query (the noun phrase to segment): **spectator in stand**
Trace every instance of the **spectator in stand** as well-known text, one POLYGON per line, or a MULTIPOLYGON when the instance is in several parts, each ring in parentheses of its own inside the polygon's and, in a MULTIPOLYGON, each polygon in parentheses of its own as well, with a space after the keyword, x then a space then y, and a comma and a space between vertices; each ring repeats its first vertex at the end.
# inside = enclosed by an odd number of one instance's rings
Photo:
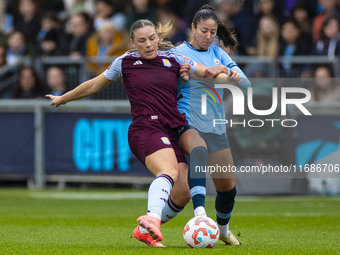
POLYGON ((312 22, 313 18, 312 13, 309 6, 307 2, 303 1, 299 2, 297 2, 294 6, 291 11, 291 18, 299 27, 302 33, 306 35, 311 36, 312 34, 312 22))
POLYGON ((284 22, 285 18, 284 19, 284 14, 282 10, 283 5, 282 1, 272 0, 258 0, 258 9, 259 11, 258 16, 259 18, 264 16, 271 15, 275 16, 281 25, 284 22))
POLYGON ((23 33, 19 31, 13 31, 8 37, 7 43, 8 47, 6 55, 7 62, 9 66, 14 66, 25 63, 30 63, 31 59, 31 58, 35 56, 35 50, 31 45, 30 43, 26 43, 26 41, 23 33), (23 57, 28 57, 24 60, 23 57))
POLYGON ((295 6, 300 5, 301 3, 308 8, 310 13, 311 17, 314 17, 316 14, 318 4, 318 0, 285 0, 283 1, 282 1, 284 5, 282 6, 280 6, 284 8, 284 13, 287 19, 288 18, 292 18, 292 16, 291 14, 295 6))
POLYGON ((37 42, 37 37, 40 30, 41 18, 39 14, 39 12, 37 0, 20 0, 19 3, 18 9, 18 13, 14 20, 14 26, 15 30, 19 30, 19 31, 23 32, 24 35, 27 42, 31 43, 35 46, 37 42))
MULTIPOLYGON (((304 55, 309 55, 310 51, 311 50, 309 46, 310 44, 311 38, 306 37, 301 31, 298 25, 293 21, 288 21, 283 24, 281 31, 281 37, 279 53, 280 56, 284 56, 287 60, 293 56, 304 55)), ((296 77, 300 75, 301 67, 299 71, 298 65, 293 65, 288 61, 283 62, 282 67, 285 77, 296 77)))
POLYGON ((55 56, 62 55, 62 50, 59 46, 61 45, 59 44, 58 43, 58 34, 56 30, 57 29, 53 29, 49 31, 48 31, 43 39, 40 43, 39 46, 40 50, 40 54, 43 56, 55 56))
POLYGON ((85 56, 86 54, 86 43, 87 39, 91 36, 93 30, 92 29, 92 21, 90 16, 86 13, 77 13, 79 14, 74 14, 70 19, 70 32, 68 40, 68 46, 67 50, 69 55, 74 57, 85 56))
POLYGON ((318 41, 319 39, 320 34, 324 21, 332 16, 335 16, 339 15, 339 10, 337 0, 319 0, 319 3, 322 9, 322 12, 318 15, 315 17, 313 27, 313 38, 314 42, 318 41))
POLYGON ((279 51, 279 42, 280 30, 279 25, 275 17, 271 15, 269 15, 261 18, 259 22, 259 27, 257 33, 257 37, 253 47, 248 47, 248 53, 251 55, 255 55, 259 57, 266 57, 277 58, 279 51))
POLYGON ((110 22, 115 26, 117 30, 121 30, 125 29, 126 19, 126 18, 125 14, 118 12, 116 12, 115 7, 116 6, 113 1, 114 0, 96 0, 95 5, 95 11, 94 26, 95 30, 99 30, 104 23, 110 22))
MULTIPOLYGON (((197 11, 199 11, 202 6, 206 4, 209 4, 210 1, 208 0, 181 0, 180 3, 181 4, 176 6, 179 10, 176 11, 178 12, 182 11, 182 13, 179 13, 184 20, 185 23, 189 30, 191 30, 191 26, 192 20, 197 11)), ((176 2, 176 0, 170 0, 172 3, 172 1, 176 2)))
POLYGON ((256 16, 258 20, 262 17, 264 16, 271 15, 275 16, 281 25, 285 20, 284 13, 283 11, 285 3, 281 0, 280 1, 276 0, 246 0, 248 1, 243 1, 245 2, 245 6, 244 8, 250 11, 256 16))
POLYGON ((64 6, 66 13, 67 17, 69 17, 77 13, 84 12, 88 13, 90 16, 94 16, 95 14, 95 0, 63 0, 64 6))
MULTIPOLYGON (((326 56, 331 60, 335 58, 340 56, 340 24, 339 17, 334 16, 327 19, 324 23, 320 33, 320 37, 318 41, 314 43, 312 48, 311 55, 322 56, 326 56)), ((301 74, 301 78, 312 78, 313 73, 312 69, 316 66, 311 64, 306 64, 302 73, 301 74)))
POLYGON ((225 24, 229 24, 233 28, 236 35, 239 43, 238 52, 241 55, 249 55, 248 48, 252 46, 250 42, 254 41, 256 36, 256 32, 258 27, 258 22, 255 16, 251 12, 246 9, 243 9, 243 3, 237 0, 230 0, 226 1, 222 0, 215 0, 215 4, 218 5, 216 9, 220 11, 220 15, 222 20, 225 24))
POLYGON ((66 50, 66 36, 64 32, 61 28, 61 26, 60 22, 57 17, 54 13, 47 13, 42 16, 41 25, 41 29, 38 35, 38 40, 40 51, 43 52, 48 55, 64 55, 66 50), (51 54, 47 53, 46 50, 41 49, 44 48, 42 44, 44 44, 43 41, 50 41, 56 44, 56 45, 53 51, 55 53, 51 54))
POLYGON ((45 37, 46 33, 53 29, 57 29, 59 27, 58 22, 59 24, 59 21, 56 15, 52 13, 47 13, 43 15, 41 19, 41 28, 39 32, 37 37, 38 39, 38 41, 40 41, 45 37))
POLYGON ((60 96, 66 92, 67 92, 67 88, 65 76, 62 69, 56 66, 53 66, 49 68, 46 73, 47 75, 46 79, 47 83, 47 87, 49 91, 48 93, 49 93, 55 96, 60 96))
POLYGON ((19 78, 18 82, 14 86, 14 88, 12 94, 12 98, 15 99, 27 99, 38 98, 42 98, 44 94, 44 91, 41 85, 41 83, 36 71, 31 67, 23 67, 19 72, 19 78))
POLYGON ((335 57, 339 57, 340 55, 340 18, 337 16, 333 16, 327 19, 326 19, 321 30, 319 39, 314 45, 313 52, 312 50, 312 55, 323 55, 328 56, 331 60, 335 57))
POLYGON ((314 81, 312 93, 312 101, 332 103, 335 103, 340 101, 340 84, 336 83, 332 69, 329 66, 323 65, 316 67, 313 73, 314 81))
MULTIPOLYGON (((186 12, 185 8, 183 8, 183 5, 187 6, 188 2, 188 0, 157 0, 158 7, 160 8, 164 8, 173 13, 178 17, 181 17, 183 20, 185 26, 187 27, 187 25, 185 19, 184 19, 186 12)), ((191 19, 187 22, 190 23, 191 23, 191 19)), ((203 4, 202 4, 198 7, 200 8, 203 4)), ((198 2, 200 1, 195 1, 198 2)))
MULTIPOLYGON (((111 22, 107 22, 106 24, 102 24, 102 26, 99 31, 94 34, 88 39, 87 44, 87 50, 86 57, 92 57, 105 58, 111 56, 119 56, 125 53, 127 50, 129 39, 128 35, 122 31, 118 31, 111 22)), ((89 71, 96 76, 106 70, 111 62, 111 61, 105 63, 104 61, 101 63, 90 63, 88 66, 89 71)))
POLYGON ((66 12, 65 11, 63 0, 36 0, 38 1, 41 12, 42 13, 54 13, 59 16, 57 17, 64 18, 62 14, 66 12))
POLYGON ((156 10, 155 6, 153 6, 150 0, 132 0, 130 9, 127 14, 127 19, 125 27, 128 30, 136 20, 142 19, 146 19, 151 21, 154 22, 156 21, 156 10))

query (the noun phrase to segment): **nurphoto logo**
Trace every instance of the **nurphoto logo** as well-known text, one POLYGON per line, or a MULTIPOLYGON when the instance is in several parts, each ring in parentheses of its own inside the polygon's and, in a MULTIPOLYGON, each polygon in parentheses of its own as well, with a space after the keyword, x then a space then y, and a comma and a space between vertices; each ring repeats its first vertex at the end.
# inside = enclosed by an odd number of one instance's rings
MULTIPOLYGON (((283 87, 279 90, 275 87, 272 88, 272 104, 269 109, 259 110, 254 107, 253 92, 253 88, 251 87, 247 88, 247 104, 246 104, 244 95, 242 90, 236 86, 225 84, 214 84, 214 87, 209 86, 210 89, 216 94, 215 88, 219 88, 228 89, 231 93, 233 100, 233 115, 245 115, 245 104, 251 113, 258 116, 268 116, 273 114, 280 106, 281 116, 287 116, 287 105, 294 105, 306 116, 311 116, 312 114, 305 108, 304 104, 310 101, 311 97, 310 91, 304 88, 292 87, 283 87), (302 95, 297 98, 288 97, 289 94, 294 95, 302 95), (278 103, 280 98, 280 104, 278 103)), ((267 122, 271 123, 272 128, 275 122, 280 122, 283 127, 294 127, 298 125, 297 120, 293 119, 262 119, 255 119, 236 121, 224 119, 213 119, 213 126, 229 124, 232 126, 235 125, 239 125, 253 127, 262 127, 267 122)), ((201 115, 207 115, 207 94, 201 94, 201 115)), ((212 97, 216 106, 216 101, 211 93, 208 93, 207 89, 202 89, 211 97, 212 97)), ((206 84, 200 83, 206 86, 206 84)))

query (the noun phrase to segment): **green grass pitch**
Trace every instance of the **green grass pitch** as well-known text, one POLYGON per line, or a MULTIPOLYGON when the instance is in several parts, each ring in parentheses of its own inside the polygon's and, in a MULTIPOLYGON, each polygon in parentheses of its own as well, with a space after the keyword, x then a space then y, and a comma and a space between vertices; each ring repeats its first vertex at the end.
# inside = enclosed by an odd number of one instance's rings
MULTIPOLYGON (((191 249, 183 242, 182 233, 185 224, 193 215, 191 202, 180 215, 161 227, 164 238, 163 244, 168 248, 151 248, 131 238, 132 232, 136 225, 136 218, 146 212, 146 192, 136 192, 120 190, 110 190, 100 191, 96 190, 34 191, 11 189, 1 189, 0 194, 0 254, 140 254, 272 254, 340 254, 340 197, 266 197, 260 198, 238 197, 231 222, 231 229, 235 234, 241 233, 242 246, 232 247, 224 245, 220 240, 213 249, 191 249)), ((214 198, 207 198, 207 211, 209 216, 214 218, 214 198)))

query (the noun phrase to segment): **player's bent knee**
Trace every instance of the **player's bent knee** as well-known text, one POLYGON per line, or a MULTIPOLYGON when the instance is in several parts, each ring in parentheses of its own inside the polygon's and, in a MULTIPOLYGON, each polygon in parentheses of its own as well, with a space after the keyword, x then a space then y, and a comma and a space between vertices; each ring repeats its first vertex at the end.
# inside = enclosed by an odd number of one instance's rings
POLYGON ((220 194, 224 194, 222 195, 226 198, 225 199, 232 201, 235 199, 237 192, 236 186, 235 185, 232 189, 223 191, 216 191, 220 194))
POLYGON ((235 186, 235 180, 231 178, 230 179, 214 178, 214 182, 215 188, 217 192, 224 192, 232 190, 235 186))

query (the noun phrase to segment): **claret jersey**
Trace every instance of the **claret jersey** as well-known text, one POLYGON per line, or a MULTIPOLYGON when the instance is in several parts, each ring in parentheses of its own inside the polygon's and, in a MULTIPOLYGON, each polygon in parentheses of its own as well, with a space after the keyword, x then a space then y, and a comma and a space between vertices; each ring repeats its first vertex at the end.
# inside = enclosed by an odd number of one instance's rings
POLYGON ((191 67, 191 75, 195 72, 196 66, 196 62, 187 58, 180 54, 167 51, 158 51, 157 57, 151 60, 142 59, 137 51, 132 52, 128 52, 121 56, 115 59, 104 73, 104 76, 109 80, 114 80, 122 77, 126 91, 128 95, 131 106, 131 112, 134 120, 143 116, 151 116, 154 118, 158 118, 163 125, 174 128, 188 123, 178 110, 176 104, 176 99, 178 92, 178 85, 177 80, 180 68, 182 64, 189 64, 191 67))

